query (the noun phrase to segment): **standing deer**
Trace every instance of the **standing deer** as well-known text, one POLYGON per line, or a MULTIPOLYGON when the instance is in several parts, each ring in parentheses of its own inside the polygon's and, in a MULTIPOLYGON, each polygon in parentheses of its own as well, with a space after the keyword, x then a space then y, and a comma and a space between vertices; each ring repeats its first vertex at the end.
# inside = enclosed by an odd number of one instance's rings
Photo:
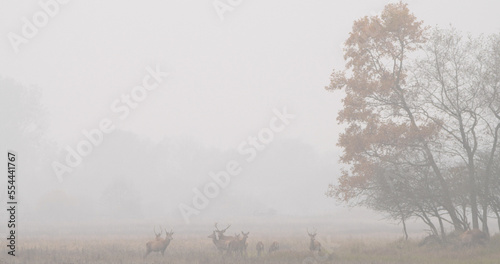
POLYGON ((248 244, 247 241, 249 233, 250 232, 244 233, 242 230, 241 232, 243 236, 241 240, 240 241, 240 246, 239 251, 240 249, 240 254, 243 254, 243 252, 245 256, 248 256, 247 251, 248 244))
POLYGON ((215 225, 217 235, 217 239, 220 240, 224 240, 228 241, 233 240, 237 237, 235 236, 228 236, 224 235, 224 234, 231 225, 228 225, 225 229, 219 230, 216 222, 215 225))
POLYGON ((310 241, 309 250, 314 253, 316 250, 319 254, 321 251, 321 243, 315 240, 315 237, 317 234, 315 229, 313 234, 311 234, 307 229, 307 232, 310 238, 310 241))
POLYGON ((473 245, 477 245, 478 244, 483 245, 486 243, 489 238, 487 234, 483 232, 478 229, 474 229, 466 231, 460 236, 461 244, 463 246, 465 246, 469 247, 473 245))
POLYGON ((230 254, 238 252, 239 250, 240 234, 235 234, 234 239, 230 240, 230 239, 225 240, 228 241, 228 249, 227 254, 230 254))
POLYGON ((279 250, 279 243, 276 241, 274 241, 271 245, 268 250, 269 254, 273 253, 274 252, 279 250))
POLYGON ((146 243, 146 252, 143 258, 147 258, 145 257, 151 252, 161 252, 162 256, 164 256, 164 253, 166 249, 170 243, 173 238, 173 236, 174 232, 167 232, 165 229, 165 239, 162 239, 157 236, 155 240, 150 241, 146 243))
POLYGON ((229 241, 223 240, 218 239, 218 237, 216 231, 212 231, 214 232, 212 234, 207 237, 210 238, 211 238, 213 242, 217 249, 221 253, 223 253, 223 251, 227 250, 229 245, 229 241))
POLYGON ((241 239, 240 238, 240 234, 235 235, 236 239, 232 240, 229 244, 228 254, 229 252, 234 253, 238 252, 242 257, 244 252, 245 253, 244 255, 247 256, 247 252, 246 250, 248 245, 247 240, 249 233, 250 232, 244 233, 242 230, 241 233, 243 235, 241 239))
POLYGON ((264 250, 264 245, 260 240, 256 245, 256 248, 259 258, 264 250))

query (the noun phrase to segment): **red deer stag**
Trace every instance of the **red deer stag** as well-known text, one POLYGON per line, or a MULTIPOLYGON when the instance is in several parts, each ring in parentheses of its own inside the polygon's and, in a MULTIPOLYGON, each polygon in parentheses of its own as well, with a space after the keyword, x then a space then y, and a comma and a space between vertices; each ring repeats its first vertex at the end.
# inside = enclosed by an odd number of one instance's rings
POLYGON ((223 240, 218 239, 218 237, 216 231, 212 231, 214 232, 212 234, 207 237, 210 238, 211 238, 214 244, 221 254, 222 253, 227 250, 229 245, 229 241, 223 240))
POLYGON ((217 233, 217 239, 220 240, 230 241, 235 239, 237 237, 235 236, 228 236, 224 235, 224 234, 231 225, 228 225, 225 229, 219 230, 216 222, 215 224, 215 228, 216 228, 215 232, 217 233))
POLYGON ((279 250, 279 243, 276 241, 274 241, 271 245, 268 250, 269 254, 273 253, 274 252, 279 250))
POLYGON ((317 234, 315 229, 313 233, 309 233, 308 229, 307 232, 310 238, 310 241, 309 250, 314 253, 315 252, 317 251, 318 253, 321 252, 321 243, 315 240, 317 234))
POLYGON ((483 232, 478 229, 474 229, 466 231, 460 236, 461 244, 462 246, 466 246, 468 247, 479 244, 483 245, 487 242, 489 238, 487 234, 483 232))
POLYGON ((162 256, 163 256, 166 249, 170 243, 173 238, 173 236, 174 232, 167 232, 165 229, 165 239, 162 239, 157 236, 156 240, 153 240, 146 243, 146 252, 143 258, 147 258, 145 257, 151 252, 161 252, 162 256))
POLYGON ((259 258, 264 250, 264 244, 260 241, 256 244, 256 248, 258 256, 259 256, 259 258))

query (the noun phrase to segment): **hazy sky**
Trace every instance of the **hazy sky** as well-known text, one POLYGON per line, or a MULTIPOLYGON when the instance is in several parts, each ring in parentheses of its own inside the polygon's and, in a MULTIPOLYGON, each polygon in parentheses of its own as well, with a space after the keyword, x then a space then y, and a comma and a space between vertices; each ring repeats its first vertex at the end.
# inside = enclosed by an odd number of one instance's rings
MULTIPOLYGON (((0 44, 0 75, 42 88, 43 100, 50 114, 51 134, 63 144, 79 138, 81 129, 94 128, 99 120, 112 114, 109 109, 112 102, 141 82, 147 65, 160 64, 162 68, 172 71, 170 82, 152 93, 119 127, 157 140, 165 136, 187 135, 207 144, 225 148, 235 148, 239 142, 263 126, 271 114, 272 108, 285 106, 299 117, 287 132, 287 136, 299 138, 322 150, 333 150, 339 130, 335 120, 339 95, 326 92, 323 87, 328 84, 332 69, 343 65, 341 45, 346 38, 354 19, 379 12, 388 1, 244 1, 231 12, 225 13, 223 22, 219 19, 211 1, 180 1, 69 1, 28 44, 21 44, 19 53, 15 55, 7 37, 8 32, 21 33, 22 17, 30 17, 42 8, 34 1, 14 2, 1 0, 0 19, 0 35, 4 36, 0 44)), ((454 1, 409 1, 410 9, 428 25, 452 25, 464 31, 488 33, 499 31, 500 23, 497 13, 499 1, 478 1, 458 3, 454 1)))
MULTIPOLYGON (((326 157, 335 163, 340 152, 335 146, 341 128, 336 124, 336 115, 340 106, 341 93, 330 93, 324 90, 334 67, 341 68, 344 64, 341 46, 348 34, 355 19, 380 12, 388 1, 270 1, 256 0, 243 2, 221 20, 214 8, 212 0, 196 1, 73 1, 61 6, 59 11, 38 34, 19 47, 19 52, 15 53, 8 39, 9 31, 20 35, 24 16, 29 19, 42 9, 37 1, 16 1, 0 0, 0 76, 41 89, 49 123, 48 136, 61 147, 74 144, 82 138, 81 130, 95 128, 102 118, 116 118, 109 108, 113 101, 130 92, 133 87, 141 84, 148 66, 160 65, 161 69, 172 73, 159 89, 149 92, 147 97, 128 118, 117 124, 118 128, 159 143, 165 138, 189 138, 208 146, 234 152, 240 142, 267 126, 275 108, 280 109, 286 108, 297 117, 279 136, 281 140, 292 140, 308 151, 310 147, 319 153, 327 153, 326 157)), ((412 12, 427 25, 446 27, 450 24, 465 32, 490 34, 500 32, 500 2, 483 0, 461 2, 449 1, 407 1, 412 12)), ((323 193, 336 174, 337 165, 317 175, 307 175, 308 181, 291 177, 298 188, 309 182, 315 183, 307 187, 309 193, 327 205, 323 193)), ((309 207, 309 200, 302 203, 297 202, 300 210, 309 207)), ((255 183, 248 179, 241 184, 256 187, 255 183)), ((289 142, 281 145, 286 153, 289 142)), ((249 193, 259 190, 246 188, 249 193)), ((329 163, 322 157, 321 164, 329 163)), ((280 203, 286 209, 286 200, 280 203)), ((193 184, 189 183, 187 193, 193 184)))

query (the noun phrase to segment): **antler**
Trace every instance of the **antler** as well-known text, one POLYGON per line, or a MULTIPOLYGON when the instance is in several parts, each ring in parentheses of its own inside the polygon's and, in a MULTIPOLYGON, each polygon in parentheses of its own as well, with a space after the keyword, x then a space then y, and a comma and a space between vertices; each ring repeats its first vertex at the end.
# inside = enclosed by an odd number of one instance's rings
POLYGON ((221 230, 219 230, 217 224, 219 223, 215 223, 215 227, 217 231, 221 232, 225 232, 231 225, 230 223, 225 229, 221 230))
POLYGON ((307 229, 307 232, 309 235, 314 235, 312 236, 316 235, 316 229, 314 228, 313 234, 312 234, 308 231, 308 227, 307 229))
POLYGON ((160 231, 159 235, 156 231, 156 226, 154 226, 154 232, 156 236, 161 236, 162 232, 161 227, 160 225, 160 231))

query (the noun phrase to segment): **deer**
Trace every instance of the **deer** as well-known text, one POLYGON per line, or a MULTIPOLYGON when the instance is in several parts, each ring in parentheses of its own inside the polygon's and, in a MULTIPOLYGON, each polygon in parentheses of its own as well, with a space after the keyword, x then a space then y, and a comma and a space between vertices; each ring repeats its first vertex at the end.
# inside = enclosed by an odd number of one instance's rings
POLYGON ((238 252, 239 250, 240 234, 235 233, 234 239, 230 240, 229 239, 225 241, 228 241, 228 249, 227 254, 230 254, 238 252))
POLYGON ((271 245, 268 250, 269 255, 270 254, 279 250, 279 243, 276 241, 274 241, 271 245))
POLYGON ((240 241, 240 254, 245 254, 245 256, 248 256, 247 251, 248 244, 247 241, 249 233, 250 232, 243 233, 245 232, 241 231, 242 237, 242 239, 240 241))
POLYGON ((222 240, 229 241, 234 240, 236 238, 236 234, 235 236, 228 236, 224 235, 224 234, 231 225, 228 225, 225 229, 219 230, 216 222, 215 225, 215 226, 218 240, 222 240))
POLYGON ((148 242, 146 244, 146 252, 143 258, 146 258, 147 256, 150 252, 161 252, 162 256, 164 256, 164 253, 166 249, 170 243, 173 238, 174 231, 173 233, 172 229, 169 233, 165 229, 165 239, 162 239, 157 235, 156 239, 148 242))
POLYGON ((213 242, 217 249, 221 253, 223 253, 223 251, 228 250, 229 242, 230 241, 222 240, 218 239, 218 237, 216 231, 212 231, 214 232, 212 234, 207 237, 210 238, 211 238, 213 242))
POLYGON ((310 233, 307 229, 307 232, 310 238, 310 241, 309 250, 313 253, 317 251, 319 254, 321 251, 321 244, 320 242, 315 240, 317 234, 315 229, 313 233, 310 233))
POLYGON ((478 229, 471 229, 473 230, 468 230, 463 233, 460 237, 461 245, 464 246, 469 247, 477 244, 484 245, 489 239, 488 235, 478 229))
POLYGON ((247 256, 247 252, 246 249, 248 245, 247 240, 249 233, 250 232, 245 233, 242 231, 241 230, 242 237, 240 240, 240 234, 236 234, 235 237, 237 238, 231 241, 230 240, 228 252, 239 252, 240 256, 244 256, 243 255, 244 252, 246 257, 247 256))
POLYGON ((264 244, 260 241, 256 244, 256 248, 258 256, 259 256, 259 258, 264 250, 264 244))

